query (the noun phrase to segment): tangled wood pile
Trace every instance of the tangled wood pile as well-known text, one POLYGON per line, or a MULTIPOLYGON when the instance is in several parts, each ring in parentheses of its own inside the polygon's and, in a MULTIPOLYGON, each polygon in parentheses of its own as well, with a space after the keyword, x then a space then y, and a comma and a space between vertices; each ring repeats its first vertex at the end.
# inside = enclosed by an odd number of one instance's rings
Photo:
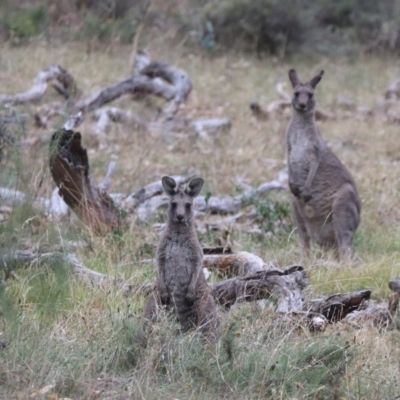
MULTIPOLYGON (((49 127, 54 116, 58 114, 68 115, 66 124, 52 135, 50 142, 49 165, 56 188, 49 199, 36 197, 31 204, 51 218, 62 219, 72 212, 90 230, 101 236, 115 230, 123 231, 126 224, 137 220, 145 220, 167 204, 160 181, 153 182, 132 193, 106 193, 116 162, 111 162, 103 180, 98 185, 91 176, 87 151, 82 145, 81 136, 77 129, 87 115, 91 115, 94 122, 93 130, 98 134, 100 145, 106 144, 108 129, 112 123, 121 123, 145 130, 160 128, 165 131, 177 131, 194 132, 199 138, 206 138, 210 132, 230 129, 231 123, 228 118, 214 119, 187 119, 178 117, 180 106, 187 100, 192 88, 191 80, 184 70, 159 61, 152 61, 146 52, 137 52, 135 56, 135 67, 131 76, 123 80, 89 95, 83 95, 76 80, 61 66, 52 66, 40 72, 34 80, 31 88, 25 92, 12 94, 0 94, 0 104, 12 104, 36 101, 42 97, 50 85, 65 99, 63 103, 41 107, 33 116, 36 126, 49 127), (165 103, 153 120, 144 120, 130 111, 104 105, 126 94, 154 95, 164 99, 165 103)), ((395 292, 388 301, 379 303, 370 300, 371 291, 366 290, 323 297, 315 299, 304 291, 308 284, 306 271, 299 264, 280 268, 266 262, 256 255, 245 252, 233 253, 228 247, 204 249, 204 274, 211 270, 229 278, 210 284, 214 298, 221 307, 228 308, 245 301, 273 301, 277 315, 290 315, 301 320, 312 329, 323 331, 327 324, 343 320, 356 327, 366 318, 381 326, 389 326, 398 308, 400 290, 399 279, 390 282, 388 287, 395 292)), ((286 186, 280 181, 270 181, 235 196, 200 196, 194 201, 198 214, 205 212, 222 216, 207 228, 215 229, 244 220, 253 221, 260 216, 255 208, 245 211, 257 199, 263 198, 270 190, 285 190, 286 186)), ((55 251, 44 253, 33 249, 0 255, 0 262, 5 272, 5 278, 10 279, 15 275, 15 268, 34 264, 51 257, 63 257, 75 275, 96 285, 114 283, 128 294, 134 292, 147 296, 153 288, 153 283, 142 285, 107 276, 85 267, 74 254, 55 251)), ((284 115, 290 107, 290 97, 284 90, 282 84, 277 84, 277 90, 282 99, 265 106, 252 102, 251 109, 258 118, 267 119, 284 115)), ((0 213, 9 213, 14 202, 26 202, 28 197, 25 193, 0 187, 0 198, 2 202, 0 213)), ((386 92, 382 115, 390 122, 400 121, 390 114, 390 104, 398 99, 400 85, 396 80, 386 92)), ((345 101, 345 109, 364 117, 377 116, 373 111, 345 101)), ((323 120, 339 117, 337 112, 318 109, 316 117, 323 120)), ((185 185, 193 176, 174 176, 175 181, 185 185)))

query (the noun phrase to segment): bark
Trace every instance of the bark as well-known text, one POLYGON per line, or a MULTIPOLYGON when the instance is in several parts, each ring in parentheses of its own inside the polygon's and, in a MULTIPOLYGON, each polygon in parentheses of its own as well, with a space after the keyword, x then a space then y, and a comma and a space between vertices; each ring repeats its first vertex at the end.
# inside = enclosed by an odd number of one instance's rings
POLYGON ((80 92, 73 77, 64 69, 58 65, 53 65, 48 68, 40 72, 35 78, 32 87, 28 90, 29 91, 11 94, 0 94, 0 104, 7 103, 18 103, 29 102, 37 100, 43 96, 47 89, 49 82, 53 81, 57 82, 53 85, 57 91, 67 98, 76 97, 80 94, 80 92))
POLYGON ((224 281, 217 282, 212 285, 212 292, 214 297, 218 304, 228 307, 232 306, 235 302, 252 301, 269 298, 272 296, 278 299, 278 303, 276 311, 284 313, 301 311, 303 307, 303 302, 301 290, 309 284, 303 267, 299 266, 291 266, 281 270, 275 270, 271 271, 261 270, 251 274, 241 277, 232 278, 224 281))
POLYGON ((365 308, 368 300, 370 299, 371 291, 367 290, 352 292, 341 294, 337 294, 310 301, 304 305, 304 310, 308 312, 322 314, 331 322, 336 322, 346 317, 346 315, 358 310, 365 308))
POLYGON ((56 184, 59 189, 59 193, 65 202, 87 226, 97 233, 103 233, 119 228, 120 224, 120 215, 111 198, 107 193, 95 184, 89 173, 89 162, 86 150, 81 146, 81 136, 79 132, 75 132, 71 130, 61 129, 53 134, 50 148, 49 163, 52 176, 56 184))

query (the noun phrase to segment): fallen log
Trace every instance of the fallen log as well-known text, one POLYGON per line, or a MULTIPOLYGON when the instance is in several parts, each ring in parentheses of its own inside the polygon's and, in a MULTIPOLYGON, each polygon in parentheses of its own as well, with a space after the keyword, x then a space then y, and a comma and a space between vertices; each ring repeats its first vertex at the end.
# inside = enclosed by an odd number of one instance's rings
POLYGON ((115 206, 110 196, 103 190, 95 184, 89 173, 89 163, 86 150, 82 146, 80 133, 72 130, 61 129, 53 134, 51 141, 49 159, 49 165, 52 176, 56 184, 59 189, 59 193, 65 202, 78 217, 82 221, 95 232, 100 233, 108 232, 120 228, 120 212, 115 206))
POLYGON ((43 96, 47 89, 49 82, 56 80, 56 83, 52 85, 60 93, 67 98, 77 97, 80 93, 75 81, 71 75, 64 69, 58 65, 53 65, 42 71, 34 78, 32 87, 28 90, 29 91, 11 94, 0 94, 0 104, 9 103, 18 103, 29 102, 37 100, 43 96))
POLYGON ((370 298, 371 292, 370 290, 361 290, 363 291, 352 292, 341 294, 337 294, 313 300, 305 304, 303 309, 308 312, 322 314, 331 322, 335 322, 341 320, 354 311, 366 308, 367 302, 370 298))
POLYGON ((281 270, 275 270, 271 271, 261 270, 249 275, 229 279, 212 284, 212 293, 217 303, 226 307, 231 307, 235 302, 253 301, 275 297, 278 301, 276 312, 283 313, 302 311, 303 305, 302 289, 308 285, 307 277, 304 268, 300 266, 291 266, 281 270))

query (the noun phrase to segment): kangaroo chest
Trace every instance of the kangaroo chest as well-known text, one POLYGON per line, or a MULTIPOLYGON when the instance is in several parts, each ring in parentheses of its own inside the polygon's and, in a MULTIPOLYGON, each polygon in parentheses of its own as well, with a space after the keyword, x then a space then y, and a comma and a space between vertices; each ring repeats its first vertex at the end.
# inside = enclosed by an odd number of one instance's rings
POLYGON ((316 147, 318 144, 316 138, 310 138, 309 131, 306 128, 302 129, 289 129, 287 137, 287 152, 289 175, 294 182, 299 183, 306 180, 310 167, 310 163, 316 156, 316 147))
POLYGON ((164 260, 164 273, 166 284, 170 288, 174 287, 178 290, 181 288, 185 288, 189 285, 192 275, 200 261, 201 264, 201 256, 199 256, 199 250, 196 242, 195 244, 190 240, 177 240, 171 239, 166 241, 165 245, 161 253, 161 256, 164 260))

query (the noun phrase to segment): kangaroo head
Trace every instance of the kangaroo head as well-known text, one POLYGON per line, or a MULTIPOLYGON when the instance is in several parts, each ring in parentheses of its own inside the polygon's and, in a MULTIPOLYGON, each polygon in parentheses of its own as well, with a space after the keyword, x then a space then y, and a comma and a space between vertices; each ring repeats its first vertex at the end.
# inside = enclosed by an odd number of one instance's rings
POLYGON ((180 188, 173 178, 166 176, 162 178, 162 185, 165 192, 170 198, 168 213, 169 219, 174 222, 186 224, 190 223, 193 217, 193 200, 200 192, 203 186, 204 180, 200 178, 195 178, 188 183, 185 189, 180 188))
POLYGON ((315 101, 314 92, 315 88, 320 81, 324 73, 323 70, 308 82, 304 84, 301 82, 295 70, 291 69, 289 72, 289 78, 292 84, 294 91, 292 102, 293 107, 296 111, 306 113, 311 112, 314 110, 316 102, 315 101))

